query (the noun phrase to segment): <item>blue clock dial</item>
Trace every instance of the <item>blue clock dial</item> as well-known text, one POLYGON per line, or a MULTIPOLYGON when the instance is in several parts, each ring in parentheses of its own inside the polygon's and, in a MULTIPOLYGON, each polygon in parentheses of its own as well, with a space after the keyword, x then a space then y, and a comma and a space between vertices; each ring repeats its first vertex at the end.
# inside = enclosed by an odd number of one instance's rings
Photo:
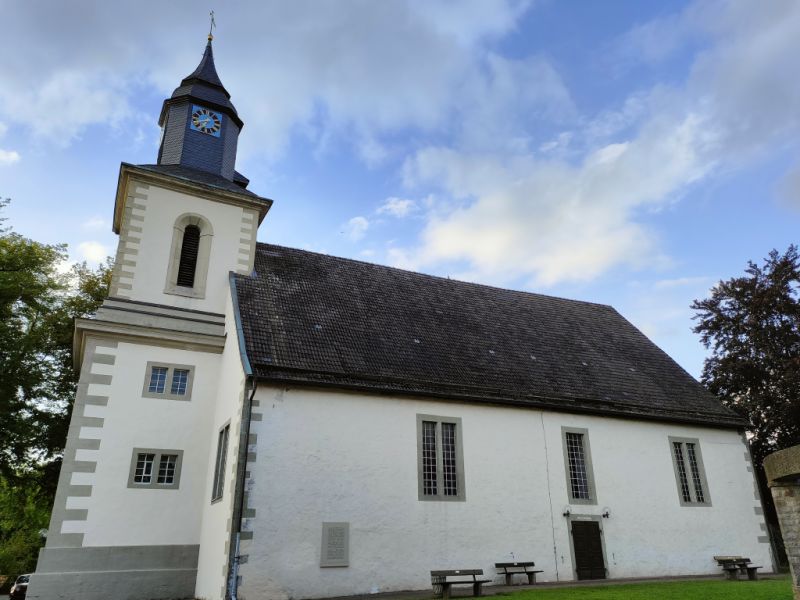
POLYGON ((193 105, 190 122, 190 129, 216 137, 220 137, 222 121, 223 116, 221 114, 200 106, 193 105))

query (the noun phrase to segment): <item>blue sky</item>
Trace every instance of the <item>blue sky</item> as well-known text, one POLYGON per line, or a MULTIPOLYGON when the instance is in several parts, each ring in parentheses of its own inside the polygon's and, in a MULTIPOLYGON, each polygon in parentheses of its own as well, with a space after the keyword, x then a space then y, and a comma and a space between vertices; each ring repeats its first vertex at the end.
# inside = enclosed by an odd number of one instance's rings
MULTIPOLYGON (((485 283, 613 305, 696 377, 706 352, 692 332, 691 300, 704 297, 718 280, 740 274, 748 262, 796 242, 800 218, 800 4, 794 0, 681 2, 513 0, 337 0, 218 2, 215 52, 218 71, 245 123, 237 168, 251 179, 250 189, 276 201, 258 236, 260 240, 485 283)), ((7 213, 15 230, 41 241, 69 243, 70 259, 96 261, 117 247, 110 225, 119 162, 155 163, 160 102, 201 59, 210 8, 195 2, 29 2, 0 0, 5 18, 0 79, 0 196, 13 198, 7 213)))

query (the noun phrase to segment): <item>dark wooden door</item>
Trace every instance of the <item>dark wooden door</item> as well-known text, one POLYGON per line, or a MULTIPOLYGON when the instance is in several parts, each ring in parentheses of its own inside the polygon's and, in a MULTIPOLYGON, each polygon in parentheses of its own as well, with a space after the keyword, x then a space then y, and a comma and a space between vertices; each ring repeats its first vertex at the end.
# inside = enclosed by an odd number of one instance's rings
POLYGON ((596 521, 572 521, 572 534, 577 576, 578 580, 595 579, 606 579, 600 524, 596 521))

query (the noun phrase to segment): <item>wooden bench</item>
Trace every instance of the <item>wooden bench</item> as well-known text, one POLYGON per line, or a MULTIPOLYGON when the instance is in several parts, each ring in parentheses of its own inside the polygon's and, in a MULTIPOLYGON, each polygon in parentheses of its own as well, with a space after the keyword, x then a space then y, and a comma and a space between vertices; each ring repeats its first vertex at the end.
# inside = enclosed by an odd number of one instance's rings
POLYGON ((746 575, 749 580, 758 580, 757 570, 763 566, 753 566, 749 558, 738 556, 713 556, 718 564, 725 572, 728 579, 735 580, 739 580, 739 574, 746 575))
POLYGON ((518 574, 524 574, 528 577, 528 582, 531 586, 536 583, 536 574, 544 571, 540 570, 534 570, 535 562, 501 562, 494 564, 498 574, 504 575, 505 579, 505 585, 511 586, 513 582, 513 575, 518 574))
POLYGON ((482 585, 485 583, 490 583, 491 579, 478 579, 478 576, 483 576, 483 569, 462 569, 460 570, 433 570, 430 572, 434 595, 441 598, 446 599, 450 598, 451 587, 455 585, 471 585, 473 588, 473 595, 477 597, 482 596, 482 585))

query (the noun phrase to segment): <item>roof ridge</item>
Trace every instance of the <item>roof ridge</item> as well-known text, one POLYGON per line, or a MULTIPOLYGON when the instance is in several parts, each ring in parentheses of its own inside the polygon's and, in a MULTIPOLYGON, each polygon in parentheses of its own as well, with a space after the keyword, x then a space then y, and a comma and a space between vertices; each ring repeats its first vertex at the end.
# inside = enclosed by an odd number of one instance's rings
POLYGON ((472 282, 439 275, 435 275, 372 262, 303 249, 258 241, 257 249, 270 247, 295 252, 299 252, 339 260, 410 274, 416 276, 444 281, 457 284, 500 291, 539 297, 545 299, 604 308, 619 314, 613 306, 607 304, 552 295, 491 285, 478 282, 472 282))

